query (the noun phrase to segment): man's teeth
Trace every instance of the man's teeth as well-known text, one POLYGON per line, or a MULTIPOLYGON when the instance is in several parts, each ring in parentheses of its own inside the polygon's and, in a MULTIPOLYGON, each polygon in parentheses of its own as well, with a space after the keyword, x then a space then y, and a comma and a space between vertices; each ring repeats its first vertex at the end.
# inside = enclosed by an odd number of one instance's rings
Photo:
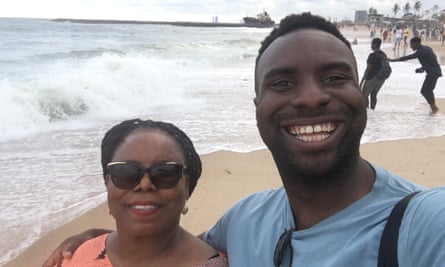
POLYGON ((300 126, 294 126, 290 128, 290 133, 294 135, 307 134, 319 133, 324 132, 332 132, 335 128, 335 126, 331 123, 325 123, 321 124, 312 125, 300 126))
POLYGON ((323 123, 321 124, 309 125, 301 126, 297 126, 289 127, 289 132, 298 139, 305 142, 312 142, 321 141, 329 137, 330 133, 335 130, 335 125, 332 123, 323 123))
POLYGON ((328 138, 329 134, 315 134, 317 135, 306 136, 308 135, 296 136, 299 140, 306 142, 312 142, 321 141, 327 138, 328 138))

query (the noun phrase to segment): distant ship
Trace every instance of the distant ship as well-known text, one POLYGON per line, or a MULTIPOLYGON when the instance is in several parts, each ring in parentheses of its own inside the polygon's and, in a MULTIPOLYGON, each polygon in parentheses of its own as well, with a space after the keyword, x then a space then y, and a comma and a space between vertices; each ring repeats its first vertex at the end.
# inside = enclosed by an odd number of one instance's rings
POLYGON ((255 27, 271 27, 275 25, 275 23, 271 18, 269 14, 265 11, 261 12, 263 13, 256 14, 258 15, 255 17, 249 17, 247 16, 243 18, 243 21, 246 26, 255 27))

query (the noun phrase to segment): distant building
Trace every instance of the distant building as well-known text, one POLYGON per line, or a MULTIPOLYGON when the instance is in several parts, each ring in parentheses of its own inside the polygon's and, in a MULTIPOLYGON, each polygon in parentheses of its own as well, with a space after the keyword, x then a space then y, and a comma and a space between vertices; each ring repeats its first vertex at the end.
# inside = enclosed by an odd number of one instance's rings
POLYGON ((354 22, 358 24, 366 24, 368 21, 368 14, 366 10, 357 10, 359 11, 355 11, 355 18, 354 22))

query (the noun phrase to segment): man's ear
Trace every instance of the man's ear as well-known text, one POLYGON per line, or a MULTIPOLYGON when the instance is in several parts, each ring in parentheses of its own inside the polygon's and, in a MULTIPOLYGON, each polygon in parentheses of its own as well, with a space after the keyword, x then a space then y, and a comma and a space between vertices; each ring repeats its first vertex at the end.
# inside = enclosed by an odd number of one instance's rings
POLYGON ((257 104, 257 97, 254 97, 253 101, 255 106, 257 106, 258 102, 257 104))

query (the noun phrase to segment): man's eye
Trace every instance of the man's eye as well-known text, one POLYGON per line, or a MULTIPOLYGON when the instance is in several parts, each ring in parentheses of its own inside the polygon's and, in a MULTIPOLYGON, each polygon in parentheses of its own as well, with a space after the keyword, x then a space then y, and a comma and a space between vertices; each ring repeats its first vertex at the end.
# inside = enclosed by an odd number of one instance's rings
POLYGON ((277 81, 272 83, 271 86, 274 90, 289 90, 294 85, 290 82, 285 80, 280 80, 282 81, 277 81))
POLYGON ((331 83, 342 82, 346 80, 349 80, 348 77, 341 75, 332 75, 330 76, 329 76, 323 79, 323 82, 326 83, 331 83))

